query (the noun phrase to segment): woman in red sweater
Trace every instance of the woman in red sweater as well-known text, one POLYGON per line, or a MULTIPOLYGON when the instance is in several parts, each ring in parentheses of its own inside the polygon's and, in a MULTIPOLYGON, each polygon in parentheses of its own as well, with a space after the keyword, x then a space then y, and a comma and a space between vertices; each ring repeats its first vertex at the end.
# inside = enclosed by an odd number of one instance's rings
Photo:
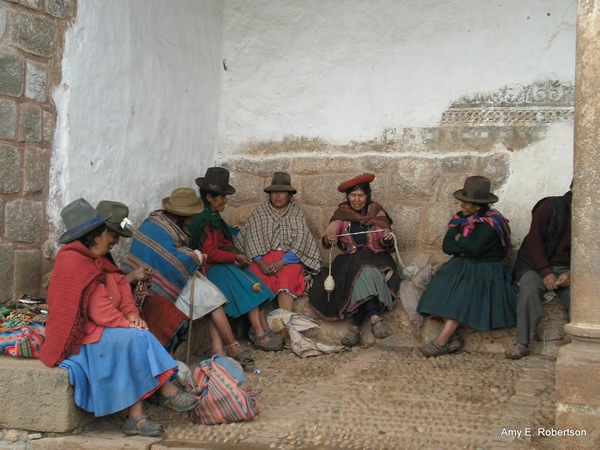
POLYGON ((99 417, 128 408, 128 416, 122 429, 126 435, 159 436, 164 429, 143 412, 142 401, 155 392, 160 392, 160 403, 177 411, 188 411, 194 408, 197 400, 168 381, 176 375, 177 365, 157 339, 149 332, 136 307, 128 281, 119 269, 104 256, 118 242, 119 233, 107 228, 105 223, 110 217, 101 217, 86 200, 80 198, 66 206, 60 214, 68 230, 58 240, 65 245, 58 252, 47 295, 49 314, 46 326, 46 340, 41 350, 40 359, 49 367, 58 366, 68 370, 71 383, 75 388, 75 404, 99 417))

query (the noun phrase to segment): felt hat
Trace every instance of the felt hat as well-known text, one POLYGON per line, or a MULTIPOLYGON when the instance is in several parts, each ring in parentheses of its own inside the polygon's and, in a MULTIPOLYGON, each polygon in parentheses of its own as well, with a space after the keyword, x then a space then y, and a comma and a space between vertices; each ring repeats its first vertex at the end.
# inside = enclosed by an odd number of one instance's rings
POLYGON ((497 196, 490 192, 490 188, 491 184, 488 178, 481 176, 471 176, 465 180, 463 188, 456 191, 452 194, 455 198, 461 201, 478 204, 483 204, 494 203, 499 200, 497 196))
POLYGON ((84 198, 79 198, 64 207, 60 214, 67 231, 60 236, 59 243, 65 244, 73 241, 83 236, 106 222, 110 218, 110 214, 100 215, 84 198))
POLYGON ((235 188, 228 184, 230 175, 228 170, 220 167, 211 167, 207 169, 204 177, 196 178, 195 183, 204 191, 211 193, 222 195, 231 195, 236 192, 235 188))
POLYGON ((349 189, 359 184, 367 183, 371 183, 375 179, 375 175, 370 173, 365 173, 355 177, 340 184, 336 189, 340 192, 345 192, 349 189))
POLYGON ((272 178, 271 185, 265 188, 263 192, 289 192, 290 194, 294 194, 297 192, 296 189, 291 186, 291 180, 289 174, 285 172, 275 172, 272 178))
POLYGON ((111 215, 110 219, 106 223, 107 227, 122 237, 128 238, 133 236, 132 230, 122 227, 121 224, 124 219, 128 217, 129 213, 128 207, 124 204, 120 202, 102 200, 104 201, 99 202, 95 209, 100 216, 111 215))
POLYGON ((198 197, 194 189, 190 188, 178 188, 173 190, 170 197, 167 197, 162 200, 163 207, 166 211, 179 216, 192 216, 200 213, 204 208, 203 202, 198 197))

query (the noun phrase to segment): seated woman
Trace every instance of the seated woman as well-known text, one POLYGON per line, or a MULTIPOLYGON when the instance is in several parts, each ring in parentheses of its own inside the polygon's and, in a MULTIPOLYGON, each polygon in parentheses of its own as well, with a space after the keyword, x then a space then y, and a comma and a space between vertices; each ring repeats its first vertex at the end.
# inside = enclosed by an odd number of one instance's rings
POLYGON ((372 174, 363 174, 340 184, 337 191, 345 193, 346 201, 340 204, 333 215, 322 239, 323 247, 330 248, 336 244, 344 252, 335 258, 331 266, 331 273, 335 282, 334 291, 327 293, 324 285, 328 272, 323 270, 315 280, 308 293, 310 305, 326 320, 336 320, 351 316, 352 326, 342 340, 342 344, 350 347, 358 345, 360 341, 360 330, 366 316, 369 315, 373 333, 376 338, 383 338, 389 336, 391 332, 381 316, 382 311, 393 309, 400 282, 396 264, 389 251, 393 249, 393 238, 391 231, 392 220, 382 206, 372 200, 370 184, 376 177, 372 174))
POLYGON ((443 242, 443 251, 453 257, 441 267, 432 278, 419 303, 418 313, 439 317, 444 320, 444 327, 438 336, 420 349, 424 355, 435 357, 460 350, 463 344, 462 339, 455 333, 462 324, 481 331, 514 326, 516 322, 516 301, 517 287, 513 282, 509 264, 512 247, 510 229, 506 219, 489 205, 498 201, 498 197, 490 192, 490 180, 481 176, 474 176, 466 178, 463 188, 454 192, 454 197, 460 201, 461 211, 457 212, 450 221, 443 242))
MULTIPOLYGON (((166 297, 150 295, 147 288, 152 279, 154 273, 152 268, 147 266, 140 266, 125 275, 134 290, 134 296, 140 310, 141 316, 147 324, 149 329, 172 355, 175 351, 179 344, 185 340, 185 334, 188 329, 188 317, 178 309, 172 301, 166 297)), ((98 203, 95 209, 100 216, 110 216, 106 223, 107 228, 122 237, 129 238, 133 236, 132 230, 123 226, 123 220, 128 220, 129 208, 121 202, 103 200, 98 203)), ((116 265, 111 252, 108 252, 106 256, 112 263, 116 265)))
POLYGON ((292 311, 294 299, 303 294, 305 290, 305 271, 307 277, 317 273, 321 267, 320 252, 309 228, 305 213, 291 199, 297 191, 291 186, 290 175, 284 172, 276 172, 273 176, 271 184, 263 190, 269 194, 269 199, 255 210, 240 231, 234 238, 234 244, 254 261, 249 267, 277 296, 278 304, 281 309, 292 311))
POLYGON ((213 354, 227 354, 238 361, 247 369, 255 364, 249 353, 236 341, 223 307, 227 300, 219 290, 199 270, 204 260, 203 254, 189 248, 187 228, 194 218, 203 208, 202 204, 192 188, 179 188, 172 191, 171 196, 163 199, 163 210, 152 211, 136 232, 125 264, 126 270, 132 271, 142 267, 149 267, 153 269, 152 283, 150 289, 153 294, 169 298, 185 315, 193 320, 208 316, 211 350, 213 354))
POLYGON ((146 324, 140 317, 127 279, 105 256, 118 241, 119 236, 104 225, 108 217, 101 217, 85 199, 78 199, 66 206, 60 213, 67 229, 58 241, 65 244, 58 252, 50 281, 47 298, 49 313, 46 325, 46 340, 41 349, 40 360, 49 367, 58 366, 69 371, 71 384, 75 386, 75 403, 84 410, 103 416, 128 408, 128 416, 122 429, 126 435, 159 436, 164 429, 143 412, 142 401, 157 391, 162 395, 161 403, 177 411, 188 411, 194 408, 197 402, 193 396, 176 388, 169 380, 176 374, 177 365, 159 342, 147 329, 146 324))
POLYGON ((191 247, 207 255, 206 275, 223 293, 229 302, 224 308, 228 317, 237 318, 247 314, 254 331, 250 336, 256 347, 265 351, 277 351, 283 348, 283 340, 279 335, 273 334, 269 328, 264 311, 259 310, 259 306, 273 298, 273 292, 267 287, 249 270, 243 270, 253 261, 233 245, 233 238, 229 227, 220 215, 228 201, 227 195, 235 194, 235 189, 229 185, 229 173, 225 168, 213 167, 207 169, 205 176, 195 180, 200 190, 200 196, 204 204, 204 209, 194 220, 190 228, 191 240, 191 247))

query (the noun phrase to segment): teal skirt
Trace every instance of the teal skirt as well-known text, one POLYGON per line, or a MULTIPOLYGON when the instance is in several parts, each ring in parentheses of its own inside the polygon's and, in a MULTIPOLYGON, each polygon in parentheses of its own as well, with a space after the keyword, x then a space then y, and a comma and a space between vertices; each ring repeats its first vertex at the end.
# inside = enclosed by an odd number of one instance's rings
POLYGON ((230 317, 237 318, 245 314, 266 302, 275 298, 275 294, 251 271, 247 268, 242 271, 239 267, 233 264, 214 264, 206 271, 206 276, 224 295, 229 302, 223 306, 225 313, 230 317), (260 286, 260 290, 254 291, 253 284, 260 286))
POLYGON ((453 319, 471 328, 482 331, 516 326, 516 307, 518 287, 512 280, 512 272, 509 266, 500 261, 483 261, 455 256, 442 266, 432 278, 426 290, 422 296, 417 310, 420 314, 453 319))

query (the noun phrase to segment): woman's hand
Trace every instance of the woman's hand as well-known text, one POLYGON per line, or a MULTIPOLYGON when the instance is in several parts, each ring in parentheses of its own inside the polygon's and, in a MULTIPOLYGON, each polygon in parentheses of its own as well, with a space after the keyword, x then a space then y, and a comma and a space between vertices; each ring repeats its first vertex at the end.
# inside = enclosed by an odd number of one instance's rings
POLYGON ((269 268, 269 274, 272 275, 276 274, 278 272, 285 266, 285 263, 282 258, 272 264, 269 268))
POLYGON ((265 275, 269 275, 271 274, 270 270, 270 266, 262 259, 258 260, 257 259, 256 263, 260 271, 265 275))
POLYGON ((129 327, 132 328, 136 328, 142 330, 147 330, 148 328, 146 323, 141 317, 133 315, 131 315, 126 318, 130 321, 129 327))
POLYGON ((130 283, 143 280, 148 280, 152 278, 154 272, 152 268, 140 266, 128 274, 127 273, 127 278, 130 283))
POLYGON ((391 230, 392 229, 386 228, 382 230, 382 238, 384 241, 388 241, 394 238, 393 237, 391 230))
POLYGON ((328 234, 324 236, 323 240, 329 244, 330 245, 334 245, 336 244, 338 239, 336 234, 328 234))
POLYGON ((243 254, 239 254, 237 255, 237 259, 236 261, 241 268, 246 267, 252 263, 252 260, 247 256, 243 254))

